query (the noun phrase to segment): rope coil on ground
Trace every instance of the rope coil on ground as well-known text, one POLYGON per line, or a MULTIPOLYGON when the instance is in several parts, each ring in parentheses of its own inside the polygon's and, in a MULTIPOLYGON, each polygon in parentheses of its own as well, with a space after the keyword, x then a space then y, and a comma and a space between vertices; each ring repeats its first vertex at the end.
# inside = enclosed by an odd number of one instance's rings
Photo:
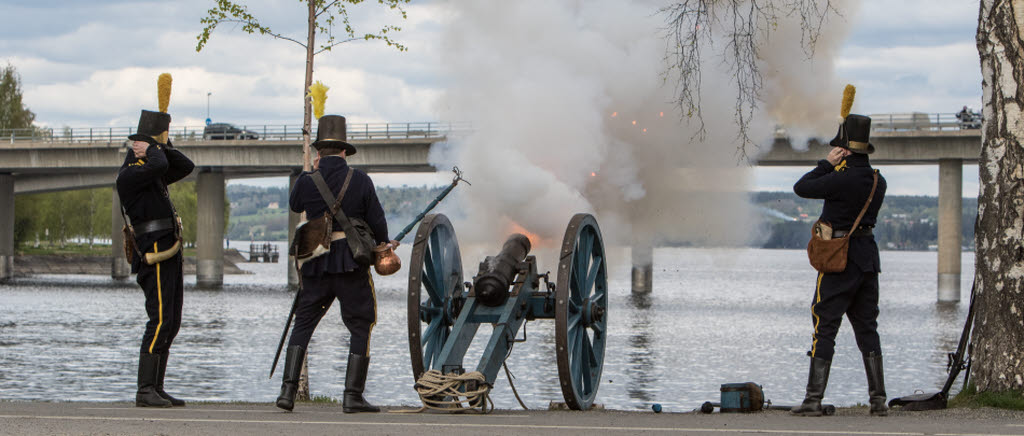
POLYGON ((423 374, 417 382, 415 388, 423 404, 425 409, 443 410, 453 412, 474 410, 478 408, 481 413, 488 413, 494 409, 493 401, 489 397, 490 387, 486 382, 485 376, 481 372, 477 371, 461 374, 443 374, 437 370, 429 370, 423 374), (475 386, 471 390, 470 386, 475 386))

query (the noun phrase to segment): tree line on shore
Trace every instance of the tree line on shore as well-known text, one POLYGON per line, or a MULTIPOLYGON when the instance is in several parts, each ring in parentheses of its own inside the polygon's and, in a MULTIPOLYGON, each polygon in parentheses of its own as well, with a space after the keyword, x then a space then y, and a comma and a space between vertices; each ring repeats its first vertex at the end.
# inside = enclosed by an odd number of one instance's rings
MULTIPOLYGON (((878 215, 878 219, 873 232, 880 248, 891 250, 927 250, 938 243, 938 198, 927 196, 909 196, 887 195, 878 215)), ((780 214, 765 217, 769 235, 760 245, 764 248, 805 248, 809 238, 811 225, 820 214, 822 205, 820 200, 803 199, 789 192, 761 192, 752 194, 752 203, 780 214)), ((976 198, 962 198, 961 221, 962 246, 973 251, 975 221, 978 203, 976 198)))
MULTIPOLYGON (((60 247, 73 240, 91 245, 98 240, 110 240, 112 191, 109 187, 58 192, 20 195, 16 197, 15 241, 18 246, 43 244, 60 247)), ((226 190, 226 238, 233 240, 287 241, 288 212, 288 191, 286 187, 258 187, 243 185, 229 185, 226 190)), ((937 197, 915 196, 887 196, 874 231, 876 239, 883 250, 926 250, 936 244, 938 204, 937 197)), ((760 192, 751 194, 751 202, 762 210, 762 224, 767 230, 765 240, 753 242, 754 247, 804 249, 809 237, 810 225, 820 213, 821 202, 800 198, 788 192, 760 192)), ((439 194, 443 187, 411 186, 393 187, 381 186, 376 189, 389 221, 389 228, 395 233, 439 194)), ((170 186, 170 195, 184 223, 184 241, 191 247, 196 241, 197 200, 194 182, 184 182, 170 186)), ((977 212, 977 199, 964 198, 962 213, 963 247, 972 248, 974 239, 974 219, 977 212)))
MULTIPOLYGON (((93 188, 55 192, 17 195, 15 199, 14 241, 16 247, 25 245, 63 247, 73 240, 91 246, 100 241, 109 244, 112 228, 113 188, 93 188)), ((186 246, 194 246, 196 240, 197 198, 194 182, 181 182, 169 186, 169 193, 183 224, 183 238, 186 246)), ((225 220, 229 220, 230 208, 225 197, 225 220)))

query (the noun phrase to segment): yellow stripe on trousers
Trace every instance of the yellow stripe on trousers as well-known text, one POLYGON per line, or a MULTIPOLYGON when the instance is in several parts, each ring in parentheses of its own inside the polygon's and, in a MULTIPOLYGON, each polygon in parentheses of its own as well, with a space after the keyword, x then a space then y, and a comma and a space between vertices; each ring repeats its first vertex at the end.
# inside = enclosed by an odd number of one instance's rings
MULTIPOLYGON (((161 328, 163 319, 162 300, 162 292, 160 272, 160 264, 159 261, 156 265, 156 274, 158 295, 159 311, 159 321, 153 339, 149 348, 149 353, 152 354, 155 345, 161 328)), ((154 242, 154 253, 159 252, 158 247, 156 242, 154 242)))
MULTIPOLYGON (((811 312, 812 310, 812 316, 815 320, 814 327, 814 338, 812 344, 811 357, 815 357, 816 351, 818 328, 820 321, 820 317, 814 312, 815 305, 812 305, 811 312)), ((819 273, 817 281, 816 290, 816 299, 815 304, 822 302, 820 293, 821 283, 823 277, 823 273, 819 273)))
POLYGON ((367 346, 365 355, 369 358, 370 352, 370 338, 372 334, 372 330, 376 324, 377 314, 377 308, 374 282, 372 278, 372 271, 368 269, 368 277, 369 283, 371 290, 371 295, 373 299, 374 311, 374 320, 371 324, 368 332, 367 341, 367 346))

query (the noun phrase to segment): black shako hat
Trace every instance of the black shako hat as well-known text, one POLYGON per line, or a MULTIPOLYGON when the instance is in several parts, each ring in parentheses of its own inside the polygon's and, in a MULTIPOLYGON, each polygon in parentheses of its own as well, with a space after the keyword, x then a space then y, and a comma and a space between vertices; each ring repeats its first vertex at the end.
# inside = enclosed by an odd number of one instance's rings
POLYGON ((316 140, 312 145, 315 149, 319 150, 323 148, 337 148, 346 150, 346 156, 354 155, 357 151, 353 145, 347 142, 347 129, 345 117, 337 115, 325 115, 319 118, 316 140))
POLYGON ((136 133, 129 136, 128 139, 134 141, 144 141, 153 144, 157 143, 162 144, 166 144, 168 139, 168 134, 171 117, 167 113, 142 110, 141 113, 138 126, 136 133))
POLYGON ((856 153, 867 154, 873 154, 876 148, 869 141, 871 118, 867 116, 855 114, 849 114, 840 125, 836 137, 829 142, 831 146, 844 148, 856 153))

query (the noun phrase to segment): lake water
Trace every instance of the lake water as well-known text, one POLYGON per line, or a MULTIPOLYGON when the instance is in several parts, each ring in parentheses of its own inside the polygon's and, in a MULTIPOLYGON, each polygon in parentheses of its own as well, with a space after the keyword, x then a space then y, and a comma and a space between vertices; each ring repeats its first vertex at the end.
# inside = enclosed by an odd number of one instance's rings
MULTIPOLYGON (((816 276, 800 250, 662 248, 655 250, 654 293, 641 299, 630 294, 628 250, 612 250, 610 268, 609 335, 601 385, 596 402, 613 409, 645 409, 658 402, 668 411, 692 410, 705 401, 717 401, 721 383, 753 381, 763 386, 766 397, 777 404, 794 404, 803 398, 812 328, 809 308, 816 276)), ((138 350, 146 317, 143 294, 132 279, 118 282, 103 276, 48 275, 18 278, 0 287, 0 400, 131 401, 135 391, 138 350)), ((278 395, 283 359, 273 380, 268 379, 270 365, 294 294, 287 292, 284 263, 239 265, 254 274, 226 276, 222 291, 195 289, 195 276, 186 276, 183 326, 173 346, 166 384, 170 393, 189 400, 272 402, 278 395)), ((890 397, 939 389, 945 379, 946 352, 954 351, 966 313, 974 260, 973 253, 963 254, 962 304, 936 305, 936 252, 883 252, 879 327, 885 359, 886 386, 890 397)), ((371 363, 366 397, 372 402, 387 405, 418 405, 409 360, 405 290, 408 270, 389 277, 376 277, 379 318, 371 340, 371 363)), ((546 407, 550 401, 562 401, 555 360, 553 319, 527 322, 528 342, 517 344, 508 362, 517 390, 530 408, 546 407)), ((312 338, 309 361, 312 394, 341 398, 349 343, 337 307, 333 307, 312 338)), ((840 331, 825 402, 846 406, 868 402, 862 361, 847 321, 840 331)), ((498 408, 518 408, 503 372, 491 394, 498 408)), ((476 346, 467 354, 466 367, 474 366, 481 351, 476 346)), ((555 269, 540 257, 539 270, 555 269)), ((408 244, 398 251, 407 264, 408 244)), ((472 265, 480 259, 466 257, 466 265, 472 265)))

